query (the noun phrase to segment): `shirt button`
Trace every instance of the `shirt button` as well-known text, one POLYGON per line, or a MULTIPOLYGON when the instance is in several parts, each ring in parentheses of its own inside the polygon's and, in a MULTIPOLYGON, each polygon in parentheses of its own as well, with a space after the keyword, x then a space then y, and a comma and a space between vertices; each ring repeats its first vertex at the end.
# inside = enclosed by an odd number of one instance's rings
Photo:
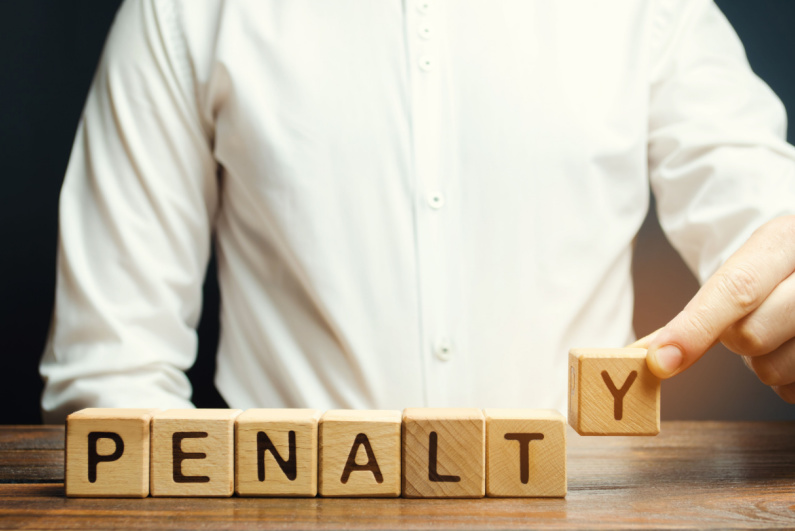
POLYGON ((444 206, 444 196, 440 193, 436 192, 429 195, 428 198, 428 203, 431 208, 438 210, 444 206))
POLYGON ((427 40, 427 39, 431 39, 432 35, 432 30, 430 26, 426 25, 422 26, 421 26, 418 32, 420 37, 427 40))
POLYGON ((436 343, 434 349, 434 353, 439 360, 443 361, 447 361, 451 360, 453 355, 453 351, 452 346, 448 338, 440 338, 436 343))
POLYGON ((421 0, 416 3, 417 9, 420 13, 424 14, 428 13, 431 8, 431 2, 426 0, 421 0))
POLYGON ((430 71, 433 67, 433 62, 431 58, 427 56, 421 56, 418 63, 420 69, 426 72, 430 71))

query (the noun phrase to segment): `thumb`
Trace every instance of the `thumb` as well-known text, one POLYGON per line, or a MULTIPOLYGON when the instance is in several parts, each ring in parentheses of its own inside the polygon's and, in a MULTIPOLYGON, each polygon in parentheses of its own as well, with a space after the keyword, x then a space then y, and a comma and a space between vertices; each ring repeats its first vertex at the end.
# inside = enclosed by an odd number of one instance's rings
POLYGON ((654 338, 663 328, 660 328, 645 336, 626 346, 625 348, 643 348, 648 349, 651 342, 654 338))
POLYGON ((712 330, 705 330, 700 325, 703 321, 693 315, 690 306, 680 313, 664 327, 638 341, 640 347, 648 349, 646 361, 648 367, 654 375, 662 379, 669 378, 685 370, 719 342, 718 338, 724 324, 713 325, 712 330))

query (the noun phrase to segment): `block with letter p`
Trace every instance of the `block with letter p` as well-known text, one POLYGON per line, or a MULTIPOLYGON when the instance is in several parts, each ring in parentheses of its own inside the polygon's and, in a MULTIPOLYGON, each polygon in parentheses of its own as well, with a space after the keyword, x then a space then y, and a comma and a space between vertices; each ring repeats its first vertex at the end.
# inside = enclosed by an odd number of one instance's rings
POLYGON ((174 409, 156 413, 152 418, 151 433, 151 451, 150 490, 152 496, 172 496, 193 497, 208 496, 225 497, 233 495, 234 481, 234 420, 242 411, 234 409, 174 409))
POLYGON ((657 435, 660 430, 660 380, 650 372, 646 364, 646 349, 634 348, 613 349, 571 349, 569 356, 569 424, 581 435, 657 435))
POLYGON ((66 458, 65 485, 66 495, 70 497, 147 497, 149 493, 150 419, 156 409, 87 408, 69 415, 66 420, 66 458))

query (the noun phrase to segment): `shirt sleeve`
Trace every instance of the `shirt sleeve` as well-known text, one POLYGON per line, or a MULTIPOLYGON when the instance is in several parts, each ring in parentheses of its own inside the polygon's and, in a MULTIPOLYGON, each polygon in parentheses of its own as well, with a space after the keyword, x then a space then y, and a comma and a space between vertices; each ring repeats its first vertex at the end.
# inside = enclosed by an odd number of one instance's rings
POLYGON ((184 371, 194 363, 197 347, 196 325, 201 311, 201 288, 210 251, 211 231, 217 204, 217 168, 212 154, 210 129, 202 120, 191 79, 191 66, 177 31, 178 12, 173 4, 150 1, 127 1, 120 9, 110 33, 77 132, 60 199, 56 301, 50 335, 39 369, 45 381, 42 403, 45 421, 62 421, 66 414, 83 407, 190 407, 191 388, 184 371))
POLYGON ((795 149, 786 142, 786 115, 783 105, 769 87, 752 72, 739 39, 730 24, 711 0, 663 0, 658 5, 653 31, 650 89, 649 161, 651 185, 655 195, 660 223, 671 242, 702 283, 763 223, 778 216, 795 213, 795 149))

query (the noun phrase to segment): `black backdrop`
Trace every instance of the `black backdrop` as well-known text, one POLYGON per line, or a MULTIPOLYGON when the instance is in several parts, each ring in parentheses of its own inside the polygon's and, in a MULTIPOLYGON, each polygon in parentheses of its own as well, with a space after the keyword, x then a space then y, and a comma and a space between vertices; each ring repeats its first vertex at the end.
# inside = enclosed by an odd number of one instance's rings
MULTIPOLYGON (((42 388, 36 369, 48 329, 53 301, 58 194, 82 106, 108 29, 120 2, 116 0, 0 0, 0 148, 3 188, 0 200, 2 246, 0 265, 0 405, 0 424, 40 422, 38 400, 42 388)), ((768 82, 784 101, 791 116, 795 114, 795 5, 792 0, 721 0, 717 1, 742 38, 754 70, 768 82)), ((662 324, 687 300, 694 283, 666 246, 652 215, 644 226, 638 248, 643 254, 636 264, 669 263, 682 271, 683 294, 673 298, 665 294, 667 287, 656 287, 649 268, 636 266, 639 299, 664 301, 656 315, 636 317, 636 330, 642 334, 662 324)), ((696 404, 716 389, 698 392, 698 381, 710 378, 711 366, 702 362, 698 373, 695 368, 679 378, 681 405, 666 411, 665 397, 670 391, 664 390, 663 415, 669 418, 795 418, 795 407, 786 406, 768 393, 750 409, 732 410, 730 395, 734 390, 727 388, 723 407, 699 410, 696 404)), ((218 335, 218 293, 211 264, 205 289, 205 308, 200 327, 200 349, 198 361, 189 374, 194 385, 194 402, 201 407, 221 405, 211 382, 218 335)), ((739 377, 755 385, 750 377, 743 374, 739 377)))

